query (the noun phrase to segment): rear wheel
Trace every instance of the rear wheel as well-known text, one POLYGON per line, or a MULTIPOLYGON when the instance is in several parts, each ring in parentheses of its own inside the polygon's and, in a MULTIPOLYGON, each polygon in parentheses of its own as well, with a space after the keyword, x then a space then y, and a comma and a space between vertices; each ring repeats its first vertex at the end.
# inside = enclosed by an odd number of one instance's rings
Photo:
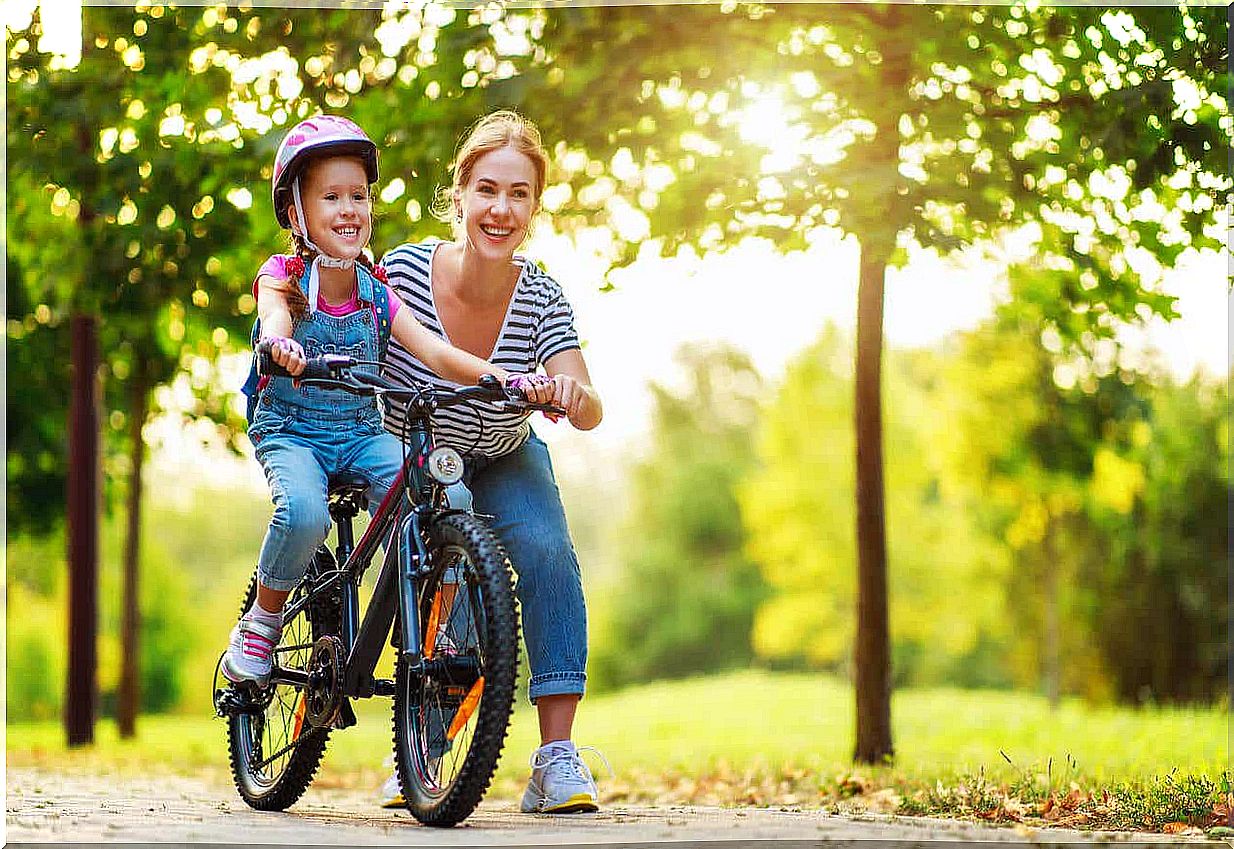
POLYGON ((469 514, 451 514, 438 519, 429 530, 429 557, 434 568, 430 579, 423 583, 418 608, 424 642, 419 653, 423 660, 423 673, 415 668, 414 655, 400 657, 396 671, 393 726, 396 769, 408 809, 422 824, 451 827, 471 815, 489 785, 507 735, 517 673, 518 629, 509 561, 491 531, 469 514))
MULTIPOLYGON (((304 691, 286 684, 274 684, 264 689, 249 688, 243 700, 248 706, 247 710, 234 713, 227 722, 230 763, 234 782, 242 798, 252 807, 259 810, 284 810, 300 798, 311 782, 324 754, 330 728, 313 729, 307 717, 311 709, 304 691)), ((323 636, 337 635, 341 627, 341 611, 337 596, 306 606, 284 623, 281 638, 273 657, 277 669, 307 671, 315 640, 323 636)), ((333 556, 323 547, 316 552, 310 575, 333 569, 333 556)), ((255 575, 246 593, 241 615, 250 608, 256 596, 257 580, 255 575)), ((306 580, 288 596, 288 606, 303 598, 306 580)))

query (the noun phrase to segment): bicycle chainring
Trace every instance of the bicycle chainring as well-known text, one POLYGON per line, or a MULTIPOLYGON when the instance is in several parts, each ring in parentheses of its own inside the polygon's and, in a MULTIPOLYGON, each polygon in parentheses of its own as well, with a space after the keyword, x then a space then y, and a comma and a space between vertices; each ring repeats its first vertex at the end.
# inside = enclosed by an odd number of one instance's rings
POLYGON ((306 702, 305 717, 313 728, 331 725, 337 717, 343 701, 342 676, 345 659, 341 640, 336 636, 322 636, 315 642, 307 666, 309 683, 305 692, 306 702))

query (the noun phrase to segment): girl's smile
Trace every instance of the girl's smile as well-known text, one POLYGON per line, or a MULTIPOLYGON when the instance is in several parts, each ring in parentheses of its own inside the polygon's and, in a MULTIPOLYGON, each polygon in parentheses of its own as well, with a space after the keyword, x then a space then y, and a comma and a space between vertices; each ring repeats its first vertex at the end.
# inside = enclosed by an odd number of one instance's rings
POLYGON ((301 200, 308 226, 308 236, 326 255, 342 259, 355 259, 367 244, 371 235, 371 202, 363 163, 356 157, 331 157, 311 163, 302 177, 301 200))

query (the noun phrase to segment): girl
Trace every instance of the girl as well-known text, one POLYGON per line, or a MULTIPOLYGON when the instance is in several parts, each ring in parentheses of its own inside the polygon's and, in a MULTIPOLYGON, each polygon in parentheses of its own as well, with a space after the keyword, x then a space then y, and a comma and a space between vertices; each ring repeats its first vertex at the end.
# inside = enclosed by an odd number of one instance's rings
MULTIPOLYGON (((536 127, 513 112, 500 111, 482 118, 461 144, 453 163, 453 184, 440 197, 438 216, 453 224, 454 240, 401 245, 383 258, 394 289, 426 327, 441 338, 513 370, 531 373, 541 366, 551 379, 552 401, 565 410, 571 425, 584 431, 595 427, 602 418, 602 404, 592 384, 573 324, 573 314, 559 284, 529 260, 515 253, 526 239, 545 187, 547 158, 536 127)), ((587 648, 585 607, 579 568, 546 447, 531 430, 527 415, 478 406, 484 422, 443 409, 435 415, 434 434, 466 455, 465 481, 472 491, 475 510, 491 517, 489 524, 506 547, 518 576, 517 592, 531 671, 529 694, 538 711, 541 745, 531 757, 532 775, 521 804, 524 811, 562 813, 597 810, 596 784, 571 739, 575 712, 584 689, 587 648)), ((390 353, 390 374, 408 381, 441 383, 414 352, 393 344, 390 353)), ((386 805, 402 804, 396 779, 386 783, 386 805)), ((387 426, 396 432, 401 423, 398 410, 389 409, 387 426)))
MULTIPOLYGON (((378 180, 378 149, 357 125, 341 117, 322 115, 301 122, 286 135, 277 151, 272 183, 274 207, 280 226, 291 229, 295 257, 273 256, 260 269, 255 284, 261 337, 272 342, 272 358, 294 376, 302 373, 307 358, 333 352, 371 361, 380 358, 384 333, 434 370, 460 383, 472 384, 485 373, 524 389, 529 398, 544 401, 553 395, 540 378, 515 374, 454 347, 422 326, 385 286, 383 270, 373 267, 362 252, 371 236, 370 186, 378 180)), ((275 510, 259 555, 257 599, 234 628, 221 667, 229 681, 267 683, 281 630, 281 612, 288 594, 302 578, 312 554, 328 535, 327 480, 342 471, 358 472, 368 479, 370 505, 375 508, 398 473, 403 455, 399 441, 383 431, 376 400, 323 389, 298 386, 289 378, 272 378, 258 384, 248 433, 270 484, 275 510)))

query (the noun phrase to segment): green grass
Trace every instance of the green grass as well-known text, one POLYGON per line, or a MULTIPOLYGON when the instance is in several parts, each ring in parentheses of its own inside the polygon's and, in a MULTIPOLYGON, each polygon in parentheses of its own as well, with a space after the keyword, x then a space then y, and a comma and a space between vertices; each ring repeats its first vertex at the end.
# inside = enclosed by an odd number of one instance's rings
MULTIPOLYGON (((822 805, 856 801, 887 812, 946 814, 1017 820, 1017 812, 1049 819, 1045 804, 1052 797, 1073 818, 1096 793, 1128 795, 1120 810, 1159 803, 1165 806, 1144 828, 1170 821, 1169 817, 1212 802, 1230 757, 1228 715, 1219 709, 1093 707, 1069 700, 1053 712, 1043 698, 1025 694, 952 690, 907 690, 894 695, 893 714, 896 761, 891 767, 855 768, 850 761, 853 744, 853 699, 849 685, 822 677, 745 671, 718 676, 652 684, 583 701, 578 716, 575 739, 604 751, 616 774, 600 783, 609 801, 822 805), (1009 816, 988 816, 998 808, 1009 816)), ((9 724, 6 757, 10 766, 38 765, 122 773, 134 769, 170 770, 227 780, 223 722, 205 715, 144 717, 137 741, 120 742, 110 721, 100 723, 95 747, 67 752, 59 723, 9 724)), ((382 761, 390 751, 389 701, 375 700, 358 705, 359 726, 334 735, 319 780, 323 785, 368 787, 383 778, 382 761)), ((534 710, 519 704, 492 794, 514 799, 526 778, 528 756, 537 741, 534 710)))

